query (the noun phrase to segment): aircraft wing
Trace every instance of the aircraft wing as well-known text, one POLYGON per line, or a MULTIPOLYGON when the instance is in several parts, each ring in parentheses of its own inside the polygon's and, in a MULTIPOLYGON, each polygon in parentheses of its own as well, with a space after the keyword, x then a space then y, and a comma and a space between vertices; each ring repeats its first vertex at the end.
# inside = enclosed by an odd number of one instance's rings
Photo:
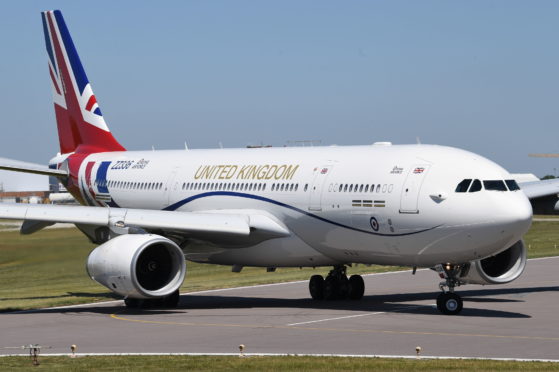
POLYGON ((21 172, 42 175, 60 177, 68 177, 68 172, 63 170, 53 169, 47 167, 42 165, 37 164, 18 161, 5 158, 0 158, 0 170, 4 170, 21 172))
POLYGON ((17 204, 0 204, 0 219, 24 220, 21 230, 21 234, 30 234, 55 223, 72 223, 78 226, 92 226, 107 227, 115 231, 128 228, 139 228, 146 231, 180 236, 186 239, 194 239, 219 244, 225 242, 235 246, 250 245, 266 240, 290 235, 289 230, 271 216, 259 211, 218 211, 190 212, 113 208, 72 206, 17 204))
POLYGON ((552 179, 548 180, 537 181, 531 182, 519 183, 519 186, 529 199, 535 199, 559 194, 559 179, 552 179))

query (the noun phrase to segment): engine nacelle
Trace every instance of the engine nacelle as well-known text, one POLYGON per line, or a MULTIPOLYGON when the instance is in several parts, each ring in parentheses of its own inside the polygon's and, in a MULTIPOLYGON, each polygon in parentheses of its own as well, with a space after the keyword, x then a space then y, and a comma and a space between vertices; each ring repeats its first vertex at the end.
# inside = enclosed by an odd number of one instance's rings
POLYGON ((147 299, 168 296, 180 287, 185 278, 186 266, 182 250, 172 241, 162 236, 149 234, 130 234, 116 237, 94 249, 88 257, 86 266, 88 274, 91 278, 114 292, 126 297, 147 299))
POLYGON ((465 284, 503 284, 508 283, 518 278, 522 273, 526 265, 526 249, 523 240, 519 240, 509 248, 499 254, 484 259, 471 262, 462 272, 459 277, 460 281, 465 284))

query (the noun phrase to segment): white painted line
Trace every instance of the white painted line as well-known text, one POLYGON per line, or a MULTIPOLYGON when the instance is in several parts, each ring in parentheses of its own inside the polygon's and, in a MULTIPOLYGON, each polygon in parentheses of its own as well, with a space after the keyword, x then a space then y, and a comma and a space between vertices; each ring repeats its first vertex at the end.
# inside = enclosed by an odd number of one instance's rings
MULTIPOLYGON (((418 359, 416 355, 394 355, 362 354, 309 354, 269 353, 243 353, 245 357, 285 356, 298 357, 329 357, 352 358, 375 358, 398 359, 418 359)), ((240 353, 76 353, 74 357, 103 356, 230 356, 239 357, 240 353)), ((461 357, 451 356, 428 356, 422 355, 419 359, 434 360, 484 360, 514 362, 532 362, 555 363, 559 363, 559 359, 539 359, 517 358, 502 358, 480 357, 469 357, 465 356, 461 357)), ((39 357, 58 357, 62 356, 71 357, 70 353, 42 353, 39 357)), ((29 358, 29 353, 23 354, 1 354, 0 357, 24 357, 29 358)))
MULTIPOLYGON (((352 315, 332 318, 323 319, 310 321, 302 322, 287 324, 287 326, 293 326, 307 324, 322 322, 328 321, 345 319, 361 317, 373 315, 378 315, 387 313, 388 311, 384 311, 380 312, 376 312, 363 314, 352 315)), ((436 304, 432 304, 428 305, 424 305, 408 306, 392 310, 388 312, 396 312, 423 307, 436 307, 436 304)))
POLYGON ((317 320, 302 322, 297 323, 287 324, 287 326, 292 326, 306 324, 316 323, 320 322, 336 320, 352 318, 367 316, 372 315, 384 314, 386 312, 373 312, 375 313, 360 314, 356 315, 346 316, 331 318, 317 320))

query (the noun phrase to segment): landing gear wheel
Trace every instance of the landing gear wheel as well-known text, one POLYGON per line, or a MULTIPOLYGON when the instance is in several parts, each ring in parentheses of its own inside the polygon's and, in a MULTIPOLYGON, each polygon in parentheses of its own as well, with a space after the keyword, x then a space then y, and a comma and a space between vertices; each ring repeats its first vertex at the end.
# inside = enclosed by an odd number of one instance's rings
POLYGON ((337 299, 343 300, 348 298, 350 291, 350 283, 347 277, 347 276, 344 275, 339 278, 338 279, 338 284, 337 299))
POLYGON ((348 295, 349 299, 354 300, 358 300, 362 298, 364 294, 365 285, 364 282, 363 278, 359 275, 352 275, 349 279, 349 291, 348 295))
POLYGON ((142 300, 134 298, 125 298, 124 301, 126 307, 129 308, 139 308, 141 305, 142 300))
POLYGON ((338 280, 334 277, 328 276, 330 277, 327 277, 324 283, 324 299, 327 300, 336 300, 338 296, 337 297, 338 291, 338 280))
POLYGON ((439 311, 446 315, 455 315, 459 314, 463 307, 463 302, 460 296, 454 293, 446 292, 448 293, 441 293, 437 298, 437 307, 439 311))
POLYGON ((324 298, 324 278, 320 275, 314 275, 310 278, 309 285, 309 291, 312 298, 312 299, 317 300, 323 300, 324 298))
POLYGON ((163 306, 166 308, 177 308, 180 300, 180 293, 178 289, 175 291, 170 295, 163 299, 163 306))

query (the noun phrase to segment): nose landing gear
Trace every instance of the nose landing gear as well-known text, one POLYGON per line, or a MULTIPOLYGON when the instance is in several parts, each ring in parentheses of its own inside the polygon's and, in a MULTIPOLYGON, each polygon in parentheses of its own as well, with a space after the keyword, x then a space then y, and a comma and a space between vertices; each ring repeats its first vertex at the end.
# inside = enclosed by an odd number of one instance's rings
POLYGON ((360 275, 353 275, 348 279, 345 265, 340 265, 333 268, 325 279, 320 275, 314 275, 310 278, 309 285, 309 291, 313 300, 320 300, 324 299, 329 300, 338 300, 347 299, 358 300, 363 297, 365 287, 363 279, 360 275))
POLYGON ((454 288, 460 285, 460 281, 457 279, 459 274, 462 269, 461 265, 444 264, 436 266, 436 269, 445 280, 438 285, 442 292, 437 298, 437 309, 442 313, 446 315, 456 315, 460 313, 463 307, 463 302, 460 296, 454 292, 454 288), (448 287, 448 291, 445 291, 445 287, 448 287))

